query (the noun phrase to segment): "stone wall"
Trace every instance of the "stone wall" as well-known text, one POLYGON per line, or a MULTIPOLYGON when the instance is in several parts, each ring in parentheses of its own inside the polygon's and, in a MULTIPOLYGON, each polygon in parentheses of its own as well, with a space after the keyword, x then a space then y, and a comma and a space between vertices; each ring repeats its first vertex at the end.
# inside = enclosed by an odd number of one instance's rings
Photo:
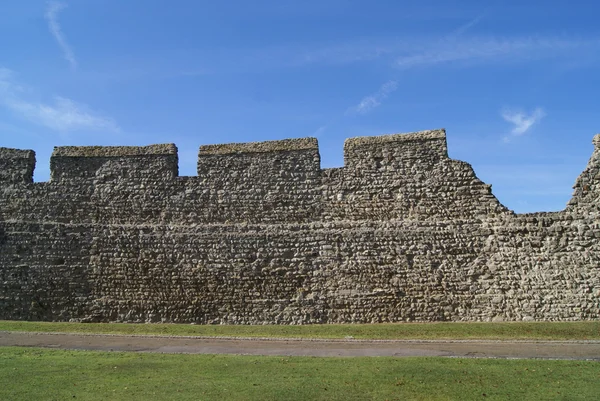
MULTIPOLYGON (((579 320, 600 318, 600 215, 599 210, 600 150, 596 149, 585 171, 576 182, 574 198, 563 212, 516 215, 497 202, 489 186, 479 180, 469 164, 448 158, 444 130, 346 140, 344 148, 345 167, 321 170, 317 141, 311 138, 256 143, 201 146, 198 157, 198 176, 178 177, 177 149, 173 144, 138 147, 59 147, 52 153, 50 182, 33 183, 34 152, 0 148, 0 319, 259 324, 290 324, 356 322, 535 320, 579 320)), ((593 142, 600 147, 600 135, 593 142)))
POLYGON ((21 150, 6 148, 0 148, 0 185, 33 183, 33 173, 35 165, 35 153, 30 150, 21 150))

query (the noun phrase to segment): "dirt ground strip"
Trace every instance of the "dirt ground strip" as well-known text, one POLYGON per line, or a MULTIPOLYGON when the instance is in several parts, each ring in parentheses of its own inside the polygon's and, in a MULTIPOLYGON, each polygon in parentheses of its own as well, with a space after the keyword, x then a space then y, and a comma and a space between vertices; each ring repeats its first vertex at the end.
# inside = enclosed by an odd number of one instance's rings
POLYGON ((360 356, 392 356, 399 357, 422 356, 500 358, 584 359, 600 361, 600 341, 504 341, 482 340, 358 340, 350 339, 336 340, 314 339, 290 339, 194 337, 141 336, 112 335, 14 332, 0 331, 0 346, 39 347, 61 349, 168 353, 257 355, 345 357, 360 356))

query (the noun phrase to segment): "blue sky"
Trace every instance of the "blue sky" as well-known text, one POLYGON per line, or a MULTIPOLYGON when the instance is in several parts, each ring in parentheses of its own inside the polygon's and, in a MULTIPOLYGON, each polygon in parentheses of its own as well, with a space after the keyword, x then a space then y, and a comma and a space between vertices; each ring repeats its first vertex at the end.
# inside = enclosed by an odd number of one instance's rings
POLYGON ((592 0, 551 1, 381 1, 325 0, 232 1, 74 0, 69 1, 7 0, 0 2, 0 146, 35 150, 37 154, 36 181, 48 180, 51 149, 59 145, 138 145, 173 142, 179 147, 181 175, 194 175, 199 144, 257 141, 312 136, 319 139, 323 168, 343 165, 343 140, 348 137, 447 128, 450 157, 470 162, 481 179, 490 184, 500 201, 517 212, 562 210, 572 194, 572 186, 593 151, 590 139, 599 131, 600 45, 600 3, 592 0))

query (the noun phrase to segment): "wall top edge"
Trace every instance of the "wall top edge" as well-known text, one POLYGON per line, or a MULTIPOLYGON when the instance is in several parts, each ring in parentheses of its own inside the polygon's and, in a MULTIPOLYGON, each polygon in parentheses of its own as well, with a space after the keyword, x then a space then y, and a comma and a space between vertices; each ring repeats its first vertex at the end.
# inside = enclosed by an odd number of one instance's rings
POLYGON ((355 137, 346 139, 344 143, 344 149, 364 145, 370 145, 397 142, 413 142, 435 140, 446 140, 446 134, 445 129, 441 129, 418 131, 419 132, 403 133, 399 133, 376 136, 355 137))
POLYGON ((35 152, 32 150, 26 150, 1 147, 0 148, 0 159, 31 159, 35 157, 35 152))
POLYGON ((206 145, 200 146, 199 152, 199 156, 208 155, 219 155, 241 153, 262 153, 286 151, 311 150, 318 150, 318 143, 317 138, 310 137, 300 138, 279 140, 259 142, 237 143, 206 145))
POLYGON ((177 155, 177 147, 173 144, 156 144, 145 146, 67 146, 55 147, 51 157, 113 157, 136 156, 159 155, 177 155))

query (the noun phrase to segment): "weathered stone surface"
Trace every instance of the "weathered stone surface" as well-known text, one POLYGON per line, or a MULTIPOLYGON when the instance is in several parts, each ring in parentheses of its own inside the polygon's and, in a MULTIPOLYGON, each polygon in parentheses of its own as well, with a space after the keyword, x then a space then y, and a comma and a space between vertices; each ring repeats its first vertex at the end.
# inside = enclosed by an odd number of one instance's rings
MULTIPOLYGON (((600 183, 600 151, 596 148, 585 171, 577 180, 573 199, 563 212, 515 215, 496 200, 489 186, 479 180, 469 164, 448 158, 444 130, 347 140, 344 147, 345 167, 322 170, 316 139, 309 138, 257 143, 202 146, 198 158, 198 177, 178 177, 177 149, 173 144, 144 147, 57 147, 51 159, 51 182, 33 183, 31 179, 35 162, 34 152, 0 148, 0 319, 259 324, 293 324, 350 322, 579 320, 600 318, 600 183)), ((600 146, 600 135, 593 142, 600 146)))
POLYGON ((21 183, 29 183, 33 182, 33 175, 35 164, 35 152, 28 150, 20 150, 0 147, 0 185, 4 183, 10 184, 21 183))
POLYGON ((69 146, 55 147, 52 156, 55 157, 117 157, 130 156, 153 155, 158 155, 177 154, 177 147, 173 144, 156 144, 158 145, 142 146, 141 147, 135 146, 69 146))
POLYGON ((271 141, 243 143, 236 143, 209 145, 205 145, 201 146, 199 152, 200 156, 210 154, 250 153, 277 152, 283 151, 306 150, 310 149, 314 150, 318 150, 318 143, 316 138, 299 138, 295 139, 290 139, 271 141))

